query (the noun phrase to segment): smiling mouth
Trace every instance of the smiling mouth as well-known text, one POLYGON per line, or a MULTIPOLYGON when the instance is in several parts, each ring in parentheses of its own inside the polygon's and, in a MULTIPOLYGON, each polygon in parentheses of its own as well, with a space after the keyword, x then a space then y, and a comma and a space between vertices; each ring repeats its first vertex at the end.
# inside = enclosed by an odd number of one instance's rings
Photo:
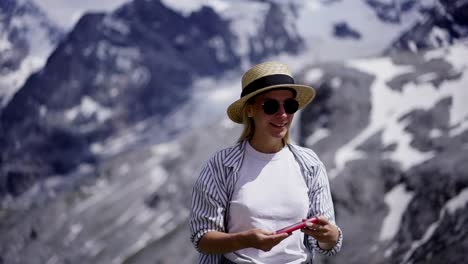
POLYGON ((287 123, 276 124, 274 123, 269 123, 273 126, 279 128, 286 127, 287 125, 287 123))

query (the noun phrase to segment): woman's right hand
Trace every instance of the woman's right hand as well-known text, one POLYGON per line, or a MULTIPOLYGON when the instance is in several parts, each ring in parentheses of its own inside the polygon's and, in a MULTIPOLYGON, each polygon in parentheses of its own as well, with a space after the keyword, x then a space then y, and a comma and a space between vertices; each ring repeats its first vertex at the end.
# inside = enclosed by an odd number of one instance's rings
POLYGON ((261 229, 249 229, 251 230, 245 231, 245 235, 248 247, 252 247, 267 252, 269 251, 283 240, 289 236, 289 234, 285 233, 276 234, 275 232, 272 232, 261 229))

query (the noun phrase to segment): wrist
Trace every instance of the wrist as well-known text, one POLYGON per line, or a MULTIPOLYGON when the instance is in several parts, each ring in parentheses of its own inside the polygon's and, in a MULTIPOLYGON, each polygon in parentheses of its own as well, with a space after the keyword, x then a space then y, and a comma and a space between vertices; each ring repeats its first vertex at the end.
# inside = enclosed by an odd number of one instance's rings
POLYGON ((236 234, 236 238, 235 240, 237 244, 238 245, 236 245, 238 249, 242 249, 246 248, 253 247, 253 245, 250 233, 249 231, 244 231, 236 234))
POLYGON ((333 238, 329 241, 324 242, 320 241, 317 240, 319 247, 324 250, 329 250, 333 248, 338 242, 340 236, 340 232, 338 228, 335 225, 334 227, 334 234, 333 238))

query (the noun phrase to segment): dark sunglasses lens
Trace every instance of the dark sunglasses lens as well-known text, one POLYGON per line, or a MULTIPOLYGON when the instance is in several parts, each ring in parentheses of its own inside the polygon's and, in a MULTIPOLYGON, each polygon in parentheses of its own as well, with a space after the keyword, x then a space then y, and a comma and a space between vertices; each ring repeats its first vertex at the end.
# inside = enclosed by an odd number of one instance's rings
POLYGON ((265 114, 270 115, 271 115, 277 112, 279 108, 279 104, 278 101, 274 100, 266 100, 263 104, 263 109, 265 114))
POLYGON ((299 106, 299 102, 293 99, 289 99, 284 102, 284 106, 285 112, 288 114, 292 114, 294 113, 298 110, 299 106))

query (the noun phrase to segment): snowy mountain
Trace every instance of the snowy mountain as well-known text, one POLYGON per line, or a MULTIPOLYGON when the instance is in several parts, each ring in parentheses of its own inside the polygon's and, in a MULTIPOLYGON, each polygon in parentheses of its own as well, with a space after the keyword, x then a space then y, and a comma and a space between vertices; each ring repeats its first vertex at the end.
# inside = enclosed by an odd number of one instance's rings
POLYGON ((10 101, 0 116, 0 262, 13 263, 193 263, 197 254, 189 243, 186 223, 192 184, 202 163, 217 149, 232 144, 239 134, 240 127, 227 120, 225 113, 226 106, 239 96, 241 71, 258 61, 277 59, 289 64, 299 79, 319 89, 315 103, 297 115, 293 134, 296 141, 315 150, 328 167, 338 222, 346 234, 343 250, 336 258, 328 258, 322 263, 460 263, 467 243, 466 214, 468 176, 465 167, 467 140, 468 110, 462 101, 466 96, 468 46, 464 42, 466 1, 379 1, 375 0, 357 1, 259 1, 157 1, 135 0, 110 13, 85 14, 57 46, 42 69, 30 77, 10 101), (430 29, 437 29, 439 19, 430 19, 434 12, 446 19, 446 33, 438 35, 442 40, 426 46, 412 43, 428 43, 430 30, 417 30, 421 24, 430 29))
POLYGON ((466 170, 468 139, 468 108, 464 102, 468 95, 466 87, 468 80, 467 63, 468 45, 459 44, 446 49, 438 49, 423 53, 414 54, 403 52, 390 57, 356 60, 340 64, 317 65, 305 71, 305 78, 319 86, 316 105, 304 110, 301 117, 303 144, 317 151, 329 169, 338 222, 346 234, 343 252, 334 259, 333 263, 456 263, 464 260, 462 249, 467 242, 468 174, 466 170))
POLYGON ((0 2, 0 72, 2 77, 0 79, 0 110, 5 106, 14 94, 24 83, 30 74, 38 70, 43 67, 48 56, 64 34, 62 29, 48 19, 48 18, 39 7, 32 2, 27 0, 18 1, 14 0, 4 0, 0 2))
MULTIPOLYGON (((17 195, 29 188, 31 180, 46 175, 66 174, 77 168, 82 163, 93 164, 101 153, 109 149, 107 141, 120 136, 147 118, 151 118, 153 122, 162 124, 166 115, 187 101, 192 92, 190 84, 198 78, 220 76, 229 70, 238 70, 242 60, 255 61, 277 52, 296 53, 301 44, 295 32, 286 30, 288 25, 280 26, 276 23, 270 23, 269 19, 280 17, 278 5, 261 4, 266 8, 264 21, 260 21, 257 26, 263 32, 261 37, 270 41, 258 42, 258 35, 242 40, 230 29, 232 22, 220 16, 211 7, 204 7, 186 16, 173 11, 158 1, 144 1, 138 0, 123 6, 110 14, 89 14, 84 16, 50 56, 45 67, 39 72, 31 76, 2 112, 0 123, 3 127, 1 140, 3 165, 0 171, 5 184, 0 184, 0 194, 8 193, 17 195), (243 41, 249 47, 244 55, 242 45, 236 45, 243 41), (281 42, 282 46, 271 46, 272 41, 281 42)), ((169 127, 154 129, 153 141, 162 141, 179 130, 178 125, 169 123, 169 127)))

